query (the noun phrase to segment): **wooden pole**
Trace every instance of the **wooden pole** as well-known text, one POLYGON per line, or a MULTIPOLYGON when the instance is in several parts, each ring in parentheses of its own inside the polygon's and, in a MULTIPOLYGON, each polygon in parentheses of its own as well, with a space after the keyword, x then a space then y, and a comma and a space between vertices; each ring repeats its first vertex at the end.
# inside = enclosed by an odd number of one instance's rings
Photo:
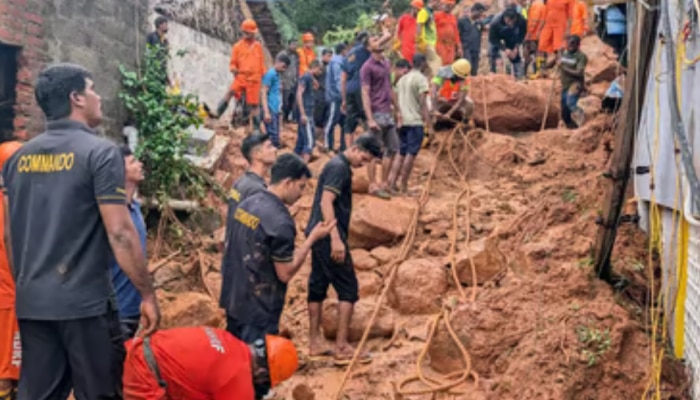
POLYGON ((631 174, 631 164, 634 152, 634 143, 637 125, 641 116, 641 109, 643 105, 651 61, 654 51, 653 45, 656 41, 658 19, 658 0, 652 0, 647 2, 652 6, 652 10, 648 10, 640 3, 636 2, 636 22, 635 31, 629 43, 630 50, 624 98, 619 113, 623 117, 615 135, 615 140, 611 163, 610 175, 611 180, 603 204, 603 211, 594 249, 594 267, 599 278, 611 282, 612 274, 610 261, 627 189, 628 182, 631 174))

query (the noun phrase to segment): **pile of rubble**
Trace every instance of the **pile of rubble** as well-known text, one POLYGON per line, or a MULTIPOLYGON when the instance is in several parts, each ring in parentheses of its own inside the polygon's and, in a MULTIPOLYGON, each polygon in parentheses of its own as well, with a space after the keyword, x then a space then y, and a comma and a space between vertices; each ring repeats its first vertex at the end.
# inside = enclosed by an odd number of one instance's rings
MULTIPOLYGON (((399 260, 397 274, 370 332, 367 348, 375 355, 372 364, 357 367, 345 390, 346 399, 395 399, 395 384, 415 372, 417 356, 428 340, 428 327, 434 315, 447 307, 451 312, 451 323, 471 357, 472 368, 480 377, 477 385, 472 379, 464 385, 471 399, 509 398, 530 399, 615 399, 640 398, 650 375, 649 340, 639 307, 594 277, 590 265, 590 250, 597 227, 595 221, 603 191, 601 175, 609 161, 612 142, 612 118, 593 109, 585 126, 575 131, 551 129, 538 133, 514 136, 482 131, 471 132, 466 140, 456 139, 450 148, 456 167, 465 169, 470 195, 457 205, 458 230, 453 227, 454 202, 464 186, 448 157, 428 148, 419 155, 412 184, 424 186, 430 167, 438 163, 428 201, 420 211, 416 236, 407 260, 399 260), (462 300, 451 272, 453 243, 457 281, 470 293, 475 284, 476 302, 462 300)), ((418 205, 415 198, 378 199, 367 195, 367 176, 364 170, 355 170, 353 177, 353 208, 350 239, 351 250, 360 283, 361 299, 355 308, 350 335, 353 340, 361 338, 418 205)), ((208 232, 200 248, 159 268, 154 274, 163 306, 164 327, 203 324, 222 327, 225 319, 215 300, 220 290, 219 263, 216 232, 208 232)), ((511 84, 508 77, 491 76, 475 79, 472 89, 477 105, 477 124, 484 117, 478 111, 486 100, 492 132, 539 131, 550 80, 511 84), (487 85, 487 96, 479 97, 481 82, 487 85)), ((303 362, 300 372, 278 389, 280 398, 329 399, 334 396, 344 371, 325 363, 303 362)), ((309 259, 290 284, 280 330, 295 341, 304 358, 308 343, 308 317, 306 311, 306 287, 311 265, 309 259)), ((613 261, 617 271, 645 284, 645 276, 633 266, 644 259, 644 239, 635 228, 622 229, 613 261)), ((429 347, 429 363, 423 366, 427 374, 458 372, 465 367, 443 324, 429 347)), ((246 168, 238 150, 244 131, 219 131, 232 139, 227 154, 213 176, 226 187, 246 168)), ((597 82, 609 82, 617 73, 614 61, 592 55, 590 96, 602 98, 597 82)), ((309 217, 316 182, 314 177, 302 198, 291 209, 297 223, 299 241, 309 217)), ((665 365, 663 394, 683 399, 684 376, 673 363, 665 365)), ((324 335, 330 340, 336 336, 335 294, 331 293, 323 314, 324 335)), ((316 178, 328 157, 319 153, 310 166, 316 178)), ((553 100, 547 124, 556 128, 558 108, 553 100)), ((294 143, 294 131, 285 131, 281 137, 288 148, 294 143)), ((596 51, 595 39, 585 38, 584 51, 596 51)), ((225 204, 212 198, 212 204, 225 216, 225 204)), ((405 397, 429 400, 430 395, 405 397)))

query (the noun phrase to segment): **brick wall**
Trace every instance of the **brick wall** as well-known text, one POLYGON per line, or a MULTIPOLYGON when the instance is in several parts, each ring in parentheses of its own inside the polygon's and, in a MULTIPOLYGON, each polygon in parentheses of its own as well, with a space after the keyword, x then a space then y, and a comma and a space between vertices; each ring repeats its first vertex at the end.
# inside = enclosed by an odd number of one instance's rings
POLYGON ((25 138, 30 134, 34 134, 40 131, 43 124, 40 111, 35 104, 32 83, 36 75, 46 62, 46 44, 43 39, 44 33, 44 18, 39 14, 41 0, 0 0, 0 42, 5 44, 19 47, 17 80, 14 128, 16 137, 25 138))
POLYGON ((103 111, 105 115, 102 132, 111 137, 121 139, 121 127, 126 114, 118 98, 118 93, 121 87, 119 64, 133 70, 137 68, 138 60, 144 47, 147 28, 147 0, 0 0, 0 42, 20 47, 15 126, 16 135, 34 135, 41 132, 44 122, 40 111, 34 103, 32 84, 40 70, 51 62, 69 62, 81 64, 93 72, 98 91, 103 99, 103 111))

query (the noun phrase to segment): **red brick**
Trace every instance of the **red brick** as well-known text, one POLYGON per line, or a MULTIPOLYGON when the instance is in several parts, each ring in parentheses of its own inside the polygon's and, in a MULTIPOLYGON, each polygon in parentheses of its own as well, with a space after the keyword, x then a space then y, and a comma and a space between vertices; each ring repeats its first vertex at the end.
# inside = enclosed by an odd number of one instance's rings
POLYGON ((27 21, 32 22, 36 24, 42 25, 44 21, 42 17, 39 15, 31 13, 25 13, 25 16, 24 16, 27 21))
POLYGON ((32 73, 27 68, 23 68, 18 71, 17 76, 17 81, 21 83, 24 83, 31 84, 32 80, 32 73))
POLYGON ((44 43, 43 39, 31 36, 29 36, 25 38, 25 42, 24 44, 28 47, 35 47, 33 46, 39 47, 44 45, 44 43))

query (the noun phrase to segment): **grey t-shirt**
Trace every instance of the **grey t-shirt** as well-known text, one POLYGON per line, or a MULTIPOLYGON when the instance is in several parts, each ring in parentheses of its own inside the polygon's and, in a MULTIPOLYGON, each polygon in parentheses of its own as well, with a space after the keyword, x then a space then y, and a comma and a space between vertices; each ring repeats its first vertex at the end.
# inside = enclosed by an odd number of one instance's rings
POLYGON ((113 291, 110 283, 109 268, 113 255, 98 207, 102 204, 126 205, 124 160, 117 146, 99 137, 84 124, 69 120, 48 122, 47 131, 23 145, 6 163, 2 173, 3 188, 8 196, 12 254, 16 289, 16 314, 19 319, 48 320, 62 320, 92 317, 104 314, 108 309, 108 301, 113 291))

